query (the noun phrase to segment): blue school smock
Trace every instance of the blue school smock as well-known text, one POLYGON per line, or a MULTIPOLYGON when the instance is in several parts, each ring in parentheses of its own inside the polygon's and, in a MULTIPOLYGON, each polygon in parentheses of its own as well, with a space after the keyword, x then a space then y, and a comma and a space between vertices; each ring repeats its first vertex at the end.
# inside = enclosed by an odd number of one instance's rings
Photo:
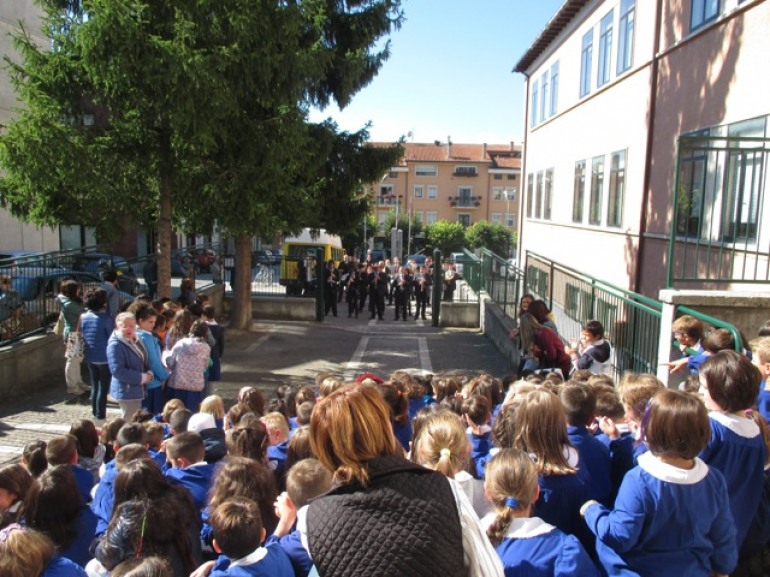
POLYGON ((92 499, 91 495, 91 491, 95 483, 94 475, 89 471, 77 465, 70 464, 68 467, 72 472, 79 490, 83 503, 86 504, 90 503, 92 499))
POLYGON ((517 577, 525 575, 529 577, 599 577, 600 573, 584 548, 576 537, 566 534, 557 528, 536 517, 521 519, 514 519, 508 527, 506 535, 496 548, 503 564, 506 577, 517 577))
POLYGON ((618 439, 612 439, 603 433, 597 434, 596 439, 608 448, 610 456, 610 473, 612 485, 611 503, 613 502, 626 473, 634 467, 634 439, 630 431, 623 431, 618 439))
POLYGON ((41 576, 42 577, 88 577, 83 567, 64 557, 57 555, 49 562, 41 576))
POLYGON ((394 435, 400 443, 405 452, 409 451, 409 445, 411 441, 412 433, 412 424, 411 419, 407 418, 404 424, 400 424, 394 421, 392 424, 394 435))
POLYGON ((105 470, 95 492, 94 498, 90 506, 91 510, 95 513, 98 518, 96 530, 96 534, 100 535, 105 532, 109 523, 112 513, 114 502, 114 483, 118 473, 114 459, 105 465, 105 470))
POLYGON ((578 473, 558 475, 539 475, 538 482, 540 489, 540 494, 533 511, 533 515, 569 534, 575 535, 587 550, 593 550, 593 536, 588 530, 579 512, 580 508, 589 498, 589 489, 584 478, 578 473))
POLYGON ((201 462, 189 466, 183 469, 174 467, 165 471, 164 474, 172 484, 180 485, 187 489, 191 495, 199 517, 200 518, 201 513, 207 505, 207 499, 209 490, 212 484, 216 464, 212 464, 201 462))
POLYGON ((313 566, 313 562, 306 548, 302 545, 300 532, 296 529, 289 534, 279 538, 272 534, 266 541, 266 545, 270 545, 276 542, 286 552, 290 560, 295 573, 296 577, 308 577, 309 573, 313 566))
POLYGON ((469 427, 465 430, 472 449, 471 456, 474 464, 475 478, 484 479, 486 463, 489 459, 489 454, 493 446, 491 436, 491 426, 485 425, 480 428, 481 435, 474 434, 473 429, 469 427))
POLYGON ((759 428, 753 420, 746 417, 740 417, 713 410, 709 415, 711 430, 710 439, 705 449, 701 452, 700 457, 705 463, 721 472, 726 482, 730 506, 736 529, 736 543, 740 549, 760 503, 764 476, 765 452, 765 444, 759 428))
POLYGON ((94 557, 90 552, 90 546, 96 535, 96 529, 99 519, 88 506, 84 505, 78 515, 75 530, 75 537, 67 548, 61 550, 60 555, 83 567, 94 557))
POLYGON ((278 544, 271 544, 264 547, 260 547, 246 557, 236 560, 231 560, 223 555, 218 558, 211 572, 209 577, 295 577, 294 570, 288 556, 278 544))
POLYGON ((269 465, 274 474, 278 488, 279 487, 281 491, 285 487, 284 472, 289 443, 288 440, 277 445, 270 445, 267 447, 266 454, 269 465))
POLYGON ((611 472, 611 465, 609 449, 593 436, 586 426, 568 426, 567 430, 570 441, 578 452, 580 464, 590 477, 589 492, 592 498, 606 505, 609 504, 613 492, 611 472))
POLYGON ((585 518, 589 528, 596 536, 596 551, 600 561, 609 575, 617 576, 666 577, 707 577, 713 573, 729 574, 737 564, 738 552, 735 540, 736 533, 728 503, 727 489, 724 478, 718 470, 711 468, 698 458, 693 469, 685 470, 664 463, 649 452, 639 457, 639 466, 629 471, 622 484, 613 510, 609 510, 600 504, 593 504, 586 509, 585 518))
POLYGON ((757 401, 757 407, 760 414, 770 423, 770 391, 766 390, 766 381, 762 380, 760 384, 760 389, 757 401))

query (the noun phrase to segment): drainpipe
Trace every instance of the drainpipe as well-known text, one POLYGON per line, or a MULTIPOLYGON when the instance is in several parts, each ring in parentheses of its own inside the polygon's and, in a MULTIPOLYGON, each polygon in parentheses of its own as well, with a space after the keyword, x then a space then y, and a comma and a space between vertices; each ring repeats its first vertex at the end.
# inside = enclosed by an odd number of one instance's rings
POLYGON ((659 61, 658 53, 661 35, 663 0, 658 0, 656 10, 653 52, 651 65, 650 94, 649 100, 650 106, 648 119, 647 140, 646 145, 642 203, 639 228, 639 246, 636 260, 634 276, 633 291, 641 294, 641 281, 643 254, 646 242, 644 235, 647 229, 648 207, 651 196, 650 192, 651 166, 653 151, 653 136, 655 125, 657 98, 659 61))

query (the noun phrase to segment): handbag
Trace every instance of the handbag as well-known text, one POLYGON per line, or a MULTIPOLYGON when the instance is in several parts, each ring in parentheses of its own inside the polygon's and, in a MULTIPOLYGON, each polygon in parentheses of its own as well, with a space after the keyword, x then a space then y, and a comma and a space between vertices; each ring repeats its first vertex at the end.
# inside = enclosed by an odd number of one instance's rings
POLYGON ((56 323, 53 328, 54 335, 55 334, 63 337, 65 326, 65 321, 64 316, 62 311, 60 314, 56 323))
POLYGON ((82 360, 84 356, 85 343, 81 331, 81 320, 79 317, 77 325, 75 330, 70 332, 67 339, 65 353, 65 358, 72 359, 78 359, 82 360))

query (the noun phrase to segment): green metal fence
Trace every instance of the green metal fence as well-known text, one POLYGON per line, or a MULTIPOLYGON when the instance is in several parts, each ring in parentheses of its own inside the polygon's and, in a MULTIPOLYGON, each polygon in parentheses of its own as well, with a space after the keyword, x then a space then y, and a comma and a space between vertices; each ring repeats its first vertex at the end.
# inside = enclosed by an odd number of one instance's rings
POLYGON ((658 346, 662 306, 660 302, 620 288, 554 262, 533 252, 527 252, 525 274, 526 279, 525 290, 546 302, 554 315, 561 336, 565 341, 578 340, 581 326, 590 319, 599 320, 604 325, 606 334, 613 346, 612 368, 616 380, 626 371, 656 373, 658 361, 658 346))

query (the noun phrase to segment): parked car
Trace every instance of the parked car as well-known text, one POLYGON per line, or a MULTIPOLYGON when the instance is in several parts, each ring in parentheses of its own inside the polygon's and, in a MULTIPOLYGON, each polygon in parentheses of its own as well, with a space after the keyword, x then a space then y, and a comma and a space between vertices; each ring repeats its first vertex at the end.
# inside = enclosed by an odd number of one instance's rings
POLYGON ((216 256, 215 251, 207 248, 197 248, 194 252, 194 261, 198 271, 201 272, 210 272, 211 268, 216 256))
POLYGON ((112 269, 118 273, 118 289, 131 295, 138 294, 140 286, 137 276, 130 264, 123 257, 115 256, 105 253, 96 252, 92 253, 85 253, 76 257, 73 262, 72 269, 86 271, 99 277, 103 278, 104 273, 112 269))
MULTIPOLYGON (((56 297, 59 293, 60 284, 65 280, 73 279, 82 285, 84 294, 91 288, 98 288, 103 281, 97 276, 88 272, 65 269, 50 270, 40 274, 36 268, 25 269, 19 266, 12 277, 12 287, 20 296, 24 302, 24 314, 28 323, 34 327, 49 326, 55 323, 59 315, 60 307, 56 297)), ((133 300, 133 296, 124 291, 119 291, 121 307, 133 300)))
POLYGON ((420 254, 415 254, 413 255, 409 255, 405 257, 403 262, 408 264, 412 261, 415 261, 417 268, 422 267, 425 263, 427 258, 426 255, 420 254))

